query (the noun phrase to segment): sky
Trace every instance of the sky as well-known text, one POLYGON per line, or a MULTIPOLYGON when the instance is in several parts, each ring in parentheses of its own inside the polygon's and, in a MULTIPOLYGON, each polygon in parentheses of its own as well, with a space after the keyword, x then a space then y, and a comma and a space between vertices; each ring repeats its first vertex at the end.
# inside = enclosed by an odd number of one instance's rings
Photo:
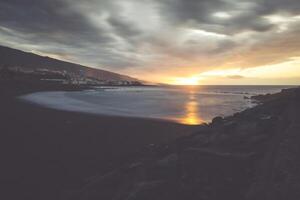
POLYGON ((125 74, 147 81, 174 84, 248 84, 300 84, 300 0, 294 0, 25 0, 0 0, 0 45, 2 45, 81 64, 125 74))

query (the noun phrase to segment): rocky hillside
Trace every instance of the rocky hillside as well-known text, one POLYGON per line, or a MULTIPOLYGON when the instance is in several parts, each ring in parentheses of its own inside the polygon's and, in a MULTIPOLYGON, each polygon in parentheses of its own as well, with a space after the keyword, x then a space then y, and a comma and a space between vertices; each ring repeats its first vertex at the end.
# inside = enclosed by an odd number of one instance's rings
POLYGON ((41 70, 41 69, 45 70, 66 72, 73 75, 78 76, 82 76, 94 78, 101 80, 108 80, 117 81, 121 80, 126 81, 136 81, 137 79, 127 76, 107 71, 88 67, 76 64, 55 59, 49 57, 45 57, 34 54, 2 46, 0 46, 0 68, 2 67, 13 68, 17 68, 21 70, 41 70))
POLYGON ((235 200, 293 200, 300 199, 300 131, 300 88, 284 90, 280 94, 253 97, 262 103, 255 107, 226 118, 217 117, 210 123, 200 127, 198 132, 190 136, 178 139, 176 143, 160 145, 151 145, 142 150, 137 158, 108 173, 90 178, 80 191, 75 191, 69 199, 92 200, 96 199, 117 200, 198 200, 222 200, 226 199, 235 200))

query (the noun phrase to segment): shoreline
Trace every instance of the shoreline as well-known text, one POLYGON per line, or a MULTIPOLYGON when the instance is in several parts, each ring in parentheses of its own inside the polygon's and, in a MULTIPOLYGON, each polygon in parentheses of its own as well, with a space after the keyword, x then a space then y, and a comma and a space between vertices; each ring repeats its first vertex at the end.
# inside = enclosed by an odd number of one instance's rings
MULTIPOLYGON (((36 92, 20 96, 20 100, 22 100, 35 105, 47 108, 71 112, 81 113, 95 115, 113 117, 119 117, 126 118, 151 120, 160 121, 164 121, 182 124, 185 124, 183 121, 178 118, 180 114, 167 117, 162 115, 163 116, 155 116, 155 115, 151 117, 144 114, 138 113, 140 114, 128 112, 127 114, 122 112, 118 114, 118 109, 110 111, 111 108, 91 103, 82 99, 72 98, 73 95, 68 95, 68 91, 60 89, 53 91, 46 91, 36 92), (102 108, 97 110, 97 107, 102 108)), ((228 111, 223 113, 222 117, 227 117, 231 115, 235 112, 240 112, 246 109, 251 108, 258 104, 250 97, 244 98, 244 104, 239 107, 234 107, 233 105, 232 111, 228 111)), ((228 93, 231 95, 237 95, 241 97, 246 94, 250 96, 250 93, 234 92, 236 91, 228 92, 218 92, 210 91, 212 92, 203 91, 199 94, 205 94, 214 95, 212 94, 221 95, 227 95, 228 93)), ((198 124, 197 125, 208 123, 216 116, 218 116, 218 113, 214 113, 214 115, 209 115, 210 117, 202 120, 200 120, 204 122, 198 124)), ((98 90, 93 88, 82 89, 85 91, 94 90, 98 90)), ((76 90, 70 90, 75 92, 74 96, 76 97, 76 90)), ((120 87, 115 87, 112 89, 117 89, 120 87)), ((196 125, 196 124, 186 124, 187 125, 196 125)), ((107 89, 107 86, 104 88, 107 89)))
POLYGON ((299 156, 300 152, 296 150, 300 142, 299 132, 300 126, 300 87, 289 89, 285 89, 278 93, 270 95, 259 95, 252 97, 262 103, 254 107, 225 118, 217 117, 211 123, 206 126, 199 127, 198 131, 193 134, 179 138, 174 142, 154 147, 126 166, 114 170, 106 174, 96 176, 80 190, 74 192, 71 199, 120 199, 146 199, 150 196, 155 199, 162 200, 170 199, 174 200, 191 199, 218 199, 249 200, 255 199, 260 200, 271 200, 292 199, 298 199, 299 195, 298 179, 300 175, 299 170, 295 171, 294 166, 300 163, 299 156), (279 182, 277 176, 282 176, 279 182))
MULTIPOLYGON (((29 104, 46 109, 50 109, 59 111, 64 112, 75 113, 79 114, 88 115, 96 117, 102 117, 115 118, 124 119, 137 120, 141 120, 157 122, 176 124, 186 126, 200 126, 203 124, 193 125, 182 124, 172 120, 163 119, 159 118, 142 117, 132 116, 126 116, 116 115, 110 114, 112 115, 99 113, 94 113, 87 111, 81 111, 71 110, 61 108, 57 108, 53 106, 45 105, 31 101, 31 100, 26 99, 22 98, 27 95, 34 94, 35 92, 33 93, 25 94, 21 96, 18 96, 17 99, 18 100, 25 103, 29 104)), ((53 92, 67 92, 62 90, 56 90, 58 91, 54 91, 53 92)), ((47 92, 49 91, 40 91, 41 92, 47 92)), ((52 92, 52 91, 50 91, 48 92, 52 92)))
POLYGON ((58 85, 45 85, 33 83, 14 82, 14 84, 0 84, 1 93, 0 106, 0 141, 2 164, 0 174, 1 178, 0 183, 5 191, 1 196, 16 199, 48 200, 59 199, 70 191, 76 190, 82 187, 92 175, 104 173, 131 160, 144 151, 147 146, 160 143, 167 143, 183 135, 187 135, 197 130, 197 127, 187 126, 169 122, 155 120, 120 117, 102 116, 55 110, 41 107, 17 100, 15 97, 35 91, 51 91, 64 88, 68 91, 77 91, 83 88, 71 87, 62 88, 58 85))
MULTIPOLYGON (((1 183, 7 192, 3 196, 9 196, 13 199, 75 199, 111 199, 118 195, 120 200, 135 197, 145 198, 150 195, 163 200, 199 199, 206 195, 216 195, 221 198, 236 199, 243 200, 245 195, 251 196, 258 195, 259 187, 251 179, 267 173, 256 167, 260 163, 266 162, 265 157, 271 159, 267 155, 274 152, 272 147, 282 131, 286 130, 290 123, 287 119, 294 119, 294 115, 290 116, 285 110, 291 100, 298 97, 290 93, 298 94, 299 88, 285 90, 279 94, 252 97, 262 103, 253 107, 224 118, 216 116, 211 123, 194 126, 188 126, 166 121, 136 118, 105 116, 56 110, 33 105, 19 101, 14 97, 34 91, 53 91, 61 86, 55 85, 41 85, 16 83, 8 86, 2 84, 0 88, 3 96, 0 100, 1 113, 0 118, 0 126, 1 134, 0 143, 3 162, 1 173, 2 178, 1 183)), ((83 88, 66 87, 66 91, 78 91, 83 88)), ((298 110, 299 103, 295 103, 295 110, 298 110)), ((267 181, 263 179, 258 179, 257 183, 267 181)))

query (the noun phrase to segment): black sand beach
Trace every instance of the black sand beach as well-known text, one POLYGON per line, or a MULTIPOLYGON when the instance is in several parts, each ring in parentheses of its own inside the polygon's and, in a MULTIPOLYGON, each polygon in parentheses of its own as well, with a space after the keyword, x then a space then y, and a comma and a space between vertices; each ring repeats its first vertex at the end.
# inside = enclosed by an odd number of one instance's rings
POLYGON ((95 0, 0 0, 0 200, 300 200, 300 0, 95 0))
POLYGON ((240 200, 295 200, 300 198, 299 144, 300 104, 300 88, 284 90, 279 94, 254 96, 252 99, 259 102, 257 106, 225 118, 219 117, 214 118, 212 123, 199 126, 186 126, 164 121, 89 115, 80 113, 59 111, 45 108, 21 101, 17 97, 23 94, 38 91, 67 90, 80 90, 85 88, 44 83, 37 84, 32 82, 2 82, 1 87, 0 113, 1 151, 1 199, 37 199, 50 200, 57 199, 92 200, 96 199, 133 200, 165 200, 200 199, 219 200, 223 199, 240 200))
POLYGON ((197 126, 186 126, 164 121, 100 116, 54 110, 41 107, 18 100, 16 97, 30 92, 56 90, 72 90, 85 89, 72 86, 64 86, 52 84, 29 82, 18 82, 2 81, 0 88, 1 95, 0 104, 0 112, 1 180, 1 199, 41 199, 45 200, 64 199, 73 191, 78 190, 86 184, 90 178, 98 174, 103 174, 107 171, 117 167, 143 153, 143 149, 150 144, 164 143, 169 142, 180 136, 186 135, 197 130, 197 126))

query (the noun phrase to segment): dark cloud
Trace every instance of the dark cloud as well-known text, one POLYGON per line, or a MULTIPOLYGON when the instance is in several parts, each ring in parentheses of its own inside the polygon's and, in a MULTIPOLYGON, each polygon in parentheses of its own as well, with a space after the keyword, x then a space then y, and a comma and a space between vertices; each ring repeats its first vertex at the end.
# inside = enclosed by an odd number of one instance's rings
POLYGON ((234 79, 241 79, 246 77, 239 75, 230 75, 228 76, 227 77, 227 78, 234 79))
POLYGON ((210 15, 212 12, 216 12, 223 9, 227 8, 230 4, 225 2, 221 0, 198 0, 200 1, 194 0, 165 0, 167 1, 163 1, 162 8, 162 12, 167 14, 170 18, 176 22, 185 22, 190 20, 195 21, 202 23, 209 23, 210 19, 210 15))
POLYGON ((277 10, 274 9, 269 11, 265 10, 266 3, 261 3, 254 1, 242 1, 208 0, 167 0, 163 6, 162 13, 167 13, 167 15, 171 21, 176 24, 187 24, 195 28, 204 29, 210 31, 228 34, 234 34, 238 33, 242 31, 250 30, 257 31, 265 31, 269 30, 273 28, 273 24, 262 18, 262 15, 271 13, 277 10), (222 12, 228 14, 228 19, 220 17, 214 16, 214 13, 219 13, 217 12, 222 12))
POLYGON ((161 12, 162 14, 167 16, 174 24, 186 24, 195 28, 232 35, 244 31, 254 31, 263 32, 268 31, 276 27, 276 25, 265 19, 264 16, 280 13, 284 13, 292 15, 300 15, 300 1, 296 0, 252 0, 242 0, 238 1, 230 0, 165 0, 163 4, 161 12), (216 17, 212 14, 222 12, 227 13, 229 17, 224 19, 216 17))
POLYGON ((113 28, 116 33, 120 36, 126 38, 131 38, 136 36, 142 34, 141 31, 136 28, 129 22, 125 20, 120 17, 118 17, 110 16, 107 20, 107 21, 113 28))
POLYGON ((45 40, 50 40, 54 42, 61 42, 69 44, 73 44, 80 43, 81 39, 89 38, 90 41, 105 42, 109 40, 110 38, 98 30, 94 27, 81 15, 71 10, 66 2, 57 0, 31 0, 27 1, 9 0, 0 1, 0 25, 25 34, 30 34, 33 40, 37 40, 36 43, 45 40))
POLYGON ((292 15, 296 15, 300 14, 300 2, 297 0, 264 0, 266 1, 261 1, 260 6, 260 10, 259 14, 268 14, 273 13, 284 12, 288 13, 292 15))
MULTIPOLYGON (((126 65, 121 55, 115 55, 112 50, 114 44, 117 42, 110 32, 103 27, 97 27, 83 14, 73 9, 70 5, 68 1, 56 0, 31 0, 27 1, 9 0, 0 1, 0 26, 8 29, 17 34, 23 43, 34 44, 36 50, 42 53, 53 54, 61 54, 69 51, 73 58, 77 57, 76 61, 90 63, 94 64, 99 61, 103 61, 103 64, 111 64, 117 67, 126 65), (91 53, 87 53, 84 51, 92 51, 91 53), (115 60, 119 59, 120 64, 115 60), (102 56, 102 60, 98 58, 102 56), (87 57, 82 56, 87 54, 87 57)), ((133 35, 133 30, 132 32, 129 25, 126 29, 126 24, 111 19, 110 22, 122 34, 133 35)), ((3 31, 2 34, 12 34, 3 31)), ((81 1, 77 1, 78 4, 83 3, 81 1)))
POLYGON ((161 0, 26 0, 0 0, 0 43, 26 50, 32 50, 48 55, 56 55, 69 60, 97 67, 103 67, 116 70, 135 69, 149 71, 150 64, 153 68, 159 68, 163 62, 171 68, 174 63, 175 67, 190 64, 187 62, 199 62, 199 71, 218 65, 231 66, 227 63, 234 63, 236 67, 251 67, 265 64, 276 63, 287 60, 292 56, 299 56, 300 52, 299 37, 300 30, 298 28, 300 19, 290 20, 295 16, 300 15, 300 0, 294 0, 161 0), (274 15, 283 17, 283 20, 272 21, 268 17, 274 15), (284 53, 279 49, 285 48, 284 53))

